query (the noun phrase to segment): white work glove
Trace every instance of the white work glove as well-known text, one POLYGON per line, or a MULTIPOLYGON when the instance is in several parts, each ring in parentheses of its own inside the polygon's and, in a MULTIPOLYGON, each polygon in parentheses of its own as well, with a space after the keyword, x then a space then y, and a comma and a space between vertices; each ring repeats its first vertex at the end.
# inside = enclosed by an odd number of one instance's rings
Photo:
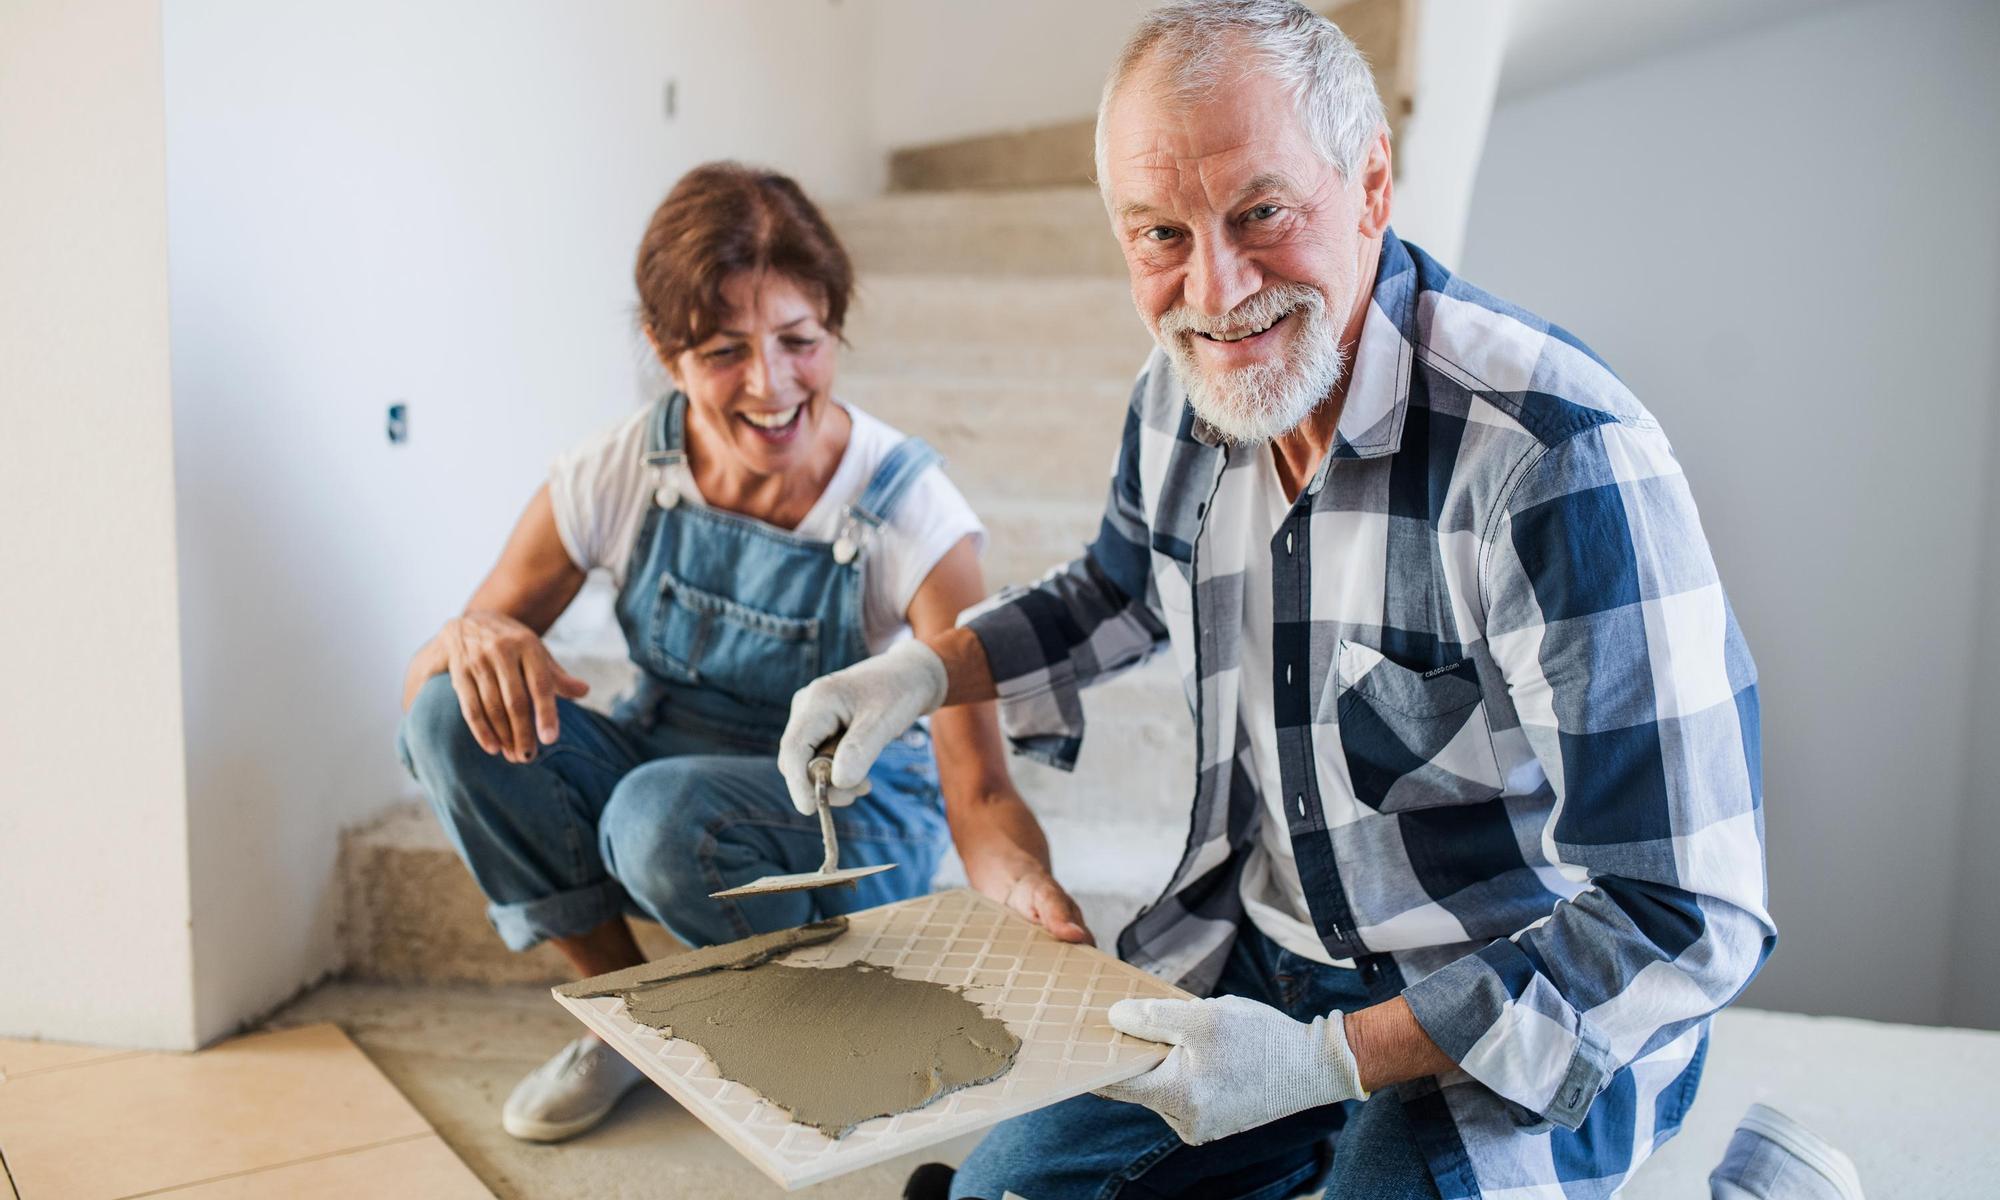
POLYGON ((1236 995, 1194 1000, 1126 999, 1109 1008, 1109 1022, 1123 1033, 1175 1046, 1163 1062, 1147 1074, 1097 1090, 1102 1097, 1143 1105, 1161 1116, 1183 1141, 1193 1146, 1226 1137, 1310 1108, 1353 1099, 1367 1099, 1344 1034, 1343 1014, 1339 1010, 1304 1024, 1265 1004, 1236 995))
POLYGON ((789 720, 780 743, 778 763, 796 808, 809 817, 817 812, 815 790, 806 770, 819 745, 838 733, 841 741, 834 756, 827 796, 831 805, 847 805, 867 790, 867 773, 888 743, 943 703, 948 686, 943 661, 927 646, 912 637, 881 654, 815 680, 793 696, 789 720))

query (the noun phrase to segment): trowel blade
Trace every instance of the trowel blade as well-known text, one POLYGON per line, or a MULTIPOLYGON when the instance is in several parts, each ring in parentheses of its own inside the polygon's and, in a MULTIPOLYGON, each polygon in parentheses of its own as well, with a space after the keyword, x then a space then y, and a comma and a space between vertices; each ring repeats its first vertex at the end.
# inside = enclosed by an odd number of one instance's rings
POLYGON ((891 863, 865 867, 762 877, 748 884, 710 894, 710 898, 726 898, 810 889, 835 885, 851 885, 855 880, 895 868, 896 864, 891 863))

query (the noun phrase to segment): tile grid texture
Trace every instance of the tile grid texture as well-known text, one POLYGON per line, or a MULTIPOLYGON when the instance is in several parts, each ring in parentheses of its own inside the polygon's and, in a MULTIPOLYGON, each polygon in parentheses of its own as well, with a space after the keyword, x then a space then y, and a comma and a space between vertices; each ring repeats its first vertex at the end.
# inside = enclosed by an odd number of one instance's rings
POLYGON ((864 1122, 838 1140, 791 1121, 783 1111, 743 1085, 721 1078, 705 1054, 690 1042, 665 1037, 626 1018, 617 998, 558 999, 772 1178, 788 1188, 816 1182, 968 1132, 1146 1070, 1163 1058, 1163 1047, 1119 1034, 1105 1021, 1109 1004, 1131 996, 1181 997, 1185 993, 1100 951, 1057 942, 1003 907, 966 890, 951 890, 855 914, 845 936, 775 960, 794 966, 836 967, 862 960, 903 976, 957 987, 1022 1040, 1014 1066, 996 1080, 949 1094, 918 1110, 864 1122))

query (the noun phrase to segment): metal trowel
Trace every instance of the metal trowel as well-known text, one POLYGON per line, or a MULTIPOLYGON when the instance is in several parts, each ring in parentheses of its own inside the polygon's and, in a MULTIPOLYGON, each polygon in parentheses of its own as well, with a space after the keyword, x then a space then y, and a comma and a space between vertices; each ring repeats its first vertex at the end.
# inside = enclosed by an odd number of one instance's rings
POLYGON ((806 873, 766 876, 744 885, 712 893, 710 898, 730 898, 811 889, 835 885, 851 886, 858 879, 892 869, 898 864, 891 863, 848 869, 838 869, 838 844, 829 803, 827 798, 833 754, 838 744, 837 737, 820 745, 806 768, 814 787, 817 810, 824 848, 823 862, 818 870, 806 873))

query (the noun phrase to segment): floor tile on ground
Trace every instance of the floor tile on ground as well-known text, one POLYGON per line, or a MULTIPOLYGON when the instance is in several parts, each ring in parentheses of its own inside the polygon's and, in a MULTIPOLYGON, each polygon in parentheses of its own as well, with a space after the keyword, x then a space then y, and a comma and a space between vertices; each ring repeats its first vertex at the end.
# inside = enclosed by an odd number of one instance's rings
POLYGON ((175 1190, 160 1200, 266 1200, 275 1196, 293 1200, 353 1200, 357 1197, 407 1197, 418 1200, 491 1200, 491 1194, 435 1133, 273 1168, 175 1190))
POLYGON ((0 1039, 0 1081, 32 1073, 115 1057, 128 1057, 143 1053, 119 1048, 33 1040, 0 1039))
POLYGON ((272 1194, 309 1191, 324 1179, 338 1193, 343 1173, 374 1171, 382 1179, 410 1156, 421 1157, 436 1179, 456 1179, 442 1186, 431 1180, 387 1191, 370 1185, 366 1195, 485 1195, 463 1164, 438 1160, 442 1146, 426 1121, 336 1026, 321 1024, 234 1039, 196 1054, 118 1053, 90 1056, 8 1050, 11 1061, 41 1065, 0 1078, 0 1148, 21 1200, 117 1200, 167 1189, 205 1197, 255 1194, 275 1169, 291 1172, 272 1194), (221 1190, 196 1192, 197 1183, 221 1190))

